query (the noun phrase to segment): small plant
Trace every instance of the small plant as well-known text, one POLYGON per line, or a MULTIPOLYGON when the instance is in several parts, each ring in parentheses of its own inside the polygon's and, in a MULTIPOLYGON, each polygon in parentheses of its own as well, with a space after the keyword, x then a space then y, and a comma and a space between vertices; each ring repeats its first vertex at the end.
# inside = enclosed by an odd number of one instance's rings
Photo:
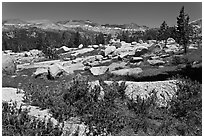
POLYGON ((22 107, 19 108, 19 110, 16 106, 16 103, 12 105, 8 104, 7 102, 3 102, 2 105, 2 135, 5 136, 46 136, 50 135, 59 136, 62 134, 62 130, 61 129, 58 125, 56 126, 54 126, 52 122, 49 119, 47 123, 45 122, 47 121, 37 119, 28 115, 28 110, 22 109, 22 107))

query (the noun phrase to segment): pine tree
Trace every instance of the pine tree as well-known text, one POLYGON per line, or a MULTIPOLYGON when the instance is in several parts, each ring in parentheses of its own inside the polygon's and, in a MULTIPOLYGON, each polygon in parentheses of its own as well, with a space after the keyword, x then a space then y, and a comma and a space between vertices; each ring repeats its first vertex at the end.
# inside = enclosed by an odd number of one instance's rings
POLYGON ((186 13, 185 15, 184 7, 185 6, 183 6, 180 11, 180 14, 178 18, 177 16, 177 32, 178 42, 181 46, 182 44, 184 48, 184 53, 187 53, 187 47, 189 40, 190 27, 189 24, 189 17, 186 13))
POLYGON ((161 25, 159 31, 158 30, 158 35, 157 39, 160 40, 165 40, 165 45, 166 47, 167 40, 169 36, 169 34, 168 29, 169 31, 168 27, 169 28, 166 22, 164 21, 161 25))

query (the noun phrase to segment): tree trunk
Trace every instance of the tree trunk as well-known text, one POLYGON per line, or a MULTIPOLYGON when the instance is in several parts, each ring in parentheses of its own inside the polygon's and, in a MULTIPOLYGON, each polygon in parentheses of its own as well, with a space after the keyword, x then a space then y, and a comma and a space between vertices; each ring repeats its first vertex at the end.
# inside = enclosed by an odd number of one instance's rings
POLYGON ((187 44, 184 44, 184 52, 186 55, 187 51, 187 44))

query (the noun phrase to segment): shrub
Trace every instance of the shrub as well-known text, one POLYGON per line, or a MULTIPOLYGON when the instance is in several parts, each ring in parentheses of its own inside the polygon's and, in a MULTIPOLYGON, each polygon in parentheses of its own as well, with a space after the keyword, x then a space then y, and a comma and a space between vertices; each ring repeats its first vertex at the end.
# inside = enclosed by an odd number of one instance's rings
POLYGON ((171 101, 169 110, 171 115, 182 122, 182 125, 178 128, 180 132, 180 135, 202 135, 202 91, 201 84, 195 81, 194 82, 189 79, 185 78, 183 79, 181 79, 179 83, 177 85, 178 89, 176 93, 176 94, 171 101))
POLYGON ((144 135, 183 135, 187 136, 196 135, 202 135, 202 101, 201 84, 195 81, 185 78, 176 78, 179 79, 177 86, 177 91, 173 98, 169 102, 167 107, 157 107, 155 103, 156 99, 154 92, 147 100, 143 100, 138 97, 136 101, 128 100, 128 104, 129 110, 133 110, 137 119, 133 121, 134 129, 138 132, 142 130, 144 135))
POLYGON ((32 84, 28 87, 26 94, 28 98, 34 105, 38 105, 42 108, 48 108, 55 119, 61 122, 68 120, 71 117, 79 117, 82 122, 88 127, 87 135, 122 135, 131 130, 132 135, 136 134, 139 135, 201 135, 202 130, 201 127, 202 107, 201 86, 198 82, 194 82, 188 79, 180 79, 178 84, 178 89, 173 99, 169 102, 167 107, 157 107, 157 101, 156 92, 152 91, 147 99, 142 99, 138 96, 136 100, 132 100, 125 95, 125 82, 121 83, 113 82, 112 84, 108 85, 101 80, 99 82, 101 87, 97 86, 91 88, 86 77, 83 77, 78 75, 73 78, 71 82, 60 83, 55 89, 51 89, 43 88, 43 85, 36 86, 32 84))
POLYGON ((58 124, 57 126, 53 126, 53 124, 49 119, 47 123, 45 120, 41 120, 43 121, 40 120, 35 118, 28 115, 28 110, 24 110, 21 106, 18 110, 15 103, 13 106, 7 103, 8 102, 3 102, 2 105, 2 135, 5 136, 60 136, 62 133, 62 131, 58 124))
POLYGON ((52 49, 52 47, 44 46, 42 51, 45 55, 45 57, 47 57, 49 59, 59 59, 59 55, 57 54, 56 50, 52 49))
POLYGON ((126 111, 126 107, 124 104, 124 97, 125 99, 124 92, 124 83, 123 83, 119 85, 118 83, 114 83, 110 85, 103 84, 103 82, 101 82, 104 92, 104 98, 100 100, 93 102, 88 109, 86 113, 82 117, 82 118, 85 123, 89 128, 90 132, 89 131, 88 135, 115 135, 118 133, 130 123, 130 118, 126 115, 124 115, 125 109, 126 111))
POLYGON ((153 122, 152 124, 152 120, 157 119, 161 119, 163 115, 162 113, 161 115, 161 108, 157 107, 156 104, 157 106, 156 99, 157 101, 156 92, 154 91, 152 91, 150 95, 150 96, 145 99, 144 99, 139 96, 137 96, 136 100, 130 99, 127 100, 127 103, 128 109, 134 111, 134 114, 135 118, 132 122, 132 128, 134 128, 135 132, 140 135, 153 135, 155 132, 157 128, 155 126, 153 122), (153 130, 152 134, 148 134, 150 129, 154 129, 153 130), (142 134, 139 133, 143 132, 142 133, 142 134))

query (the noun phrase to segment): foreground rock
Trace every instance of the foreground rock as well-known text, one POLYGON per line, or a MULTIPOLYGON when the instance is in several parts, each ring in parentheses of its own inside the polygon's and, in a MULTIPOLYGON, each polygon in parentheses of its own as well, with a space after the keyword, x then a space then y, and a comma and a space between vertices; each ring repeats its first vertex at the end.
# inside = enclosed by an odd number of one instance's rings
POLYGON ((94 50, 94 48, 84 48, 76 50, 75 50, 71 52, 71 55, 76 57, 76 56, 80 54, 84 54, 88 52, 90 52, 94 50))
POLYGON ((59 64, 56 63, 54 64, 50 66, 49 66, 48 70, 48 74, 52 77, 55 78, 59 76, 66 71, 64 70, 66 69, 62 68, 64 67, 59 64))
POLYGON ((122 69, 114 71, 111 71, 111 74, 123 76, 127 76, 128 75, 129 76, 136 75, 140 73, 142 73, 142 69, 140 68, 131 68, 127 69, 122 69))
POLYGON ((114 46, 110 46, 106 48, 104 52, 105 57, 106 56, 112 53, 116 50, 116 47, 114 46))
POLYGON ((138 62, 143 61, 143 58, 141 57, 132 57, 130 61, 133 62, 138 62))
POLYGON ((127 86, 126 91, 126 95, 127 95, 135 100, 136 100, 137 97, 136 96, 138 95, 142 97, 142 98, 146 98, 150 96, 152 92, 155 92, 157 96, 158 99, 162 101, 162 100, 164 101, 168 100, 169 101, 175 93, 176 89, 176 82, 178 81, 172 80, 167 80, 169 81, 164 81, 146 82, 135 82, 127 81, 126 84, 127 86))
POLYGON ((80 136, 85 136, 86 134, 87 127, 86 126, 84 123, 81 123, 80 119, 76 117, 71 117, 69 120, 64 122, 64 124, 62 136, 77 136, 75 135, 80 136))
POLYGON ((85 66, 81 63, 76 63, 78 64, 71 64, 68 66, 66 66, 64 67, 66 74, 72 74, 75 72, 73 71, 80 70, 84 70, 85 66))
POLYGON ((48 69, 46 68, 37 68, 35 72, 33 74, 34 77, 36 78, 40 76, 44 76, 48 75, 48 69))
POLYGON ((137 45, 137 42, 133 41, 135 42, 131 42, 131 45, 137 45))
MULTIPOLYGON (((157 101, 158 106, 162 107, 166 107, 167 105, 167 101, 171 100, 173 96, 176 92, 177 90, 177 86, 175 85, 179 82, 176 80, 167 80, 169 81, 164 81, 146 82, 138 82, 126 81, 125 84, 126 86, 125 93, 130 99, 137 100, 137 96, 138 96, 143 99, 147 99, 149 97, 153 94, 156 94, 157 99, 156 103, 157 101)), ((94 89, 94 85, 100 86, 101 87, 98 81, 95 81, 90 83, 90 84, 94 89)), ((105 81, 105 83, 109 85, 113 83, 113 81, 105 81)), ((121 81, 117 82, 120 84, 123 82, 121 81)), ((103 94, 102 96, 104 95, 104 91, 102 94, 103 94)))
POLYGON ((36 62, 37 63, 30 64, 28 63, 17 65, 17 69, 22 69, 37 68, 43 68, 41 67, 47 68, 52 65, 56 63, 60 63, 62 61, 58 60, 52 60, 50 61, 36 62))
POLYGON ((123 56, 128 55, 134 55, 135 53, 135 49, 136 51, 135 47, 130 44, 127 44, 123 45, 119 48, 116 50, 115 50, 114 54, 117 55, 125 55, 123 56))
POLYGON ((83 44, 81 44, 77 47, 79 48, 83 48, 83 44))
MULTIPOLYGON (((5 102, 15 102, 16 100, 17 104, 17 107, 20 107, 21 104, 23 104, 23 98, 24 94, 22 93, 18 93, 17 95, 17 89, 15 88, 7 87, 3 87, 2 90, 2 101, 5 102)), ((22 89, 21 92, 23 92, 22 89)))
POLYGON ((124 52, 119 54, 119 58, 122 59, 128 56, 132 56, 136 54, 135 53, 134 51, 129 51, 131 52, 124 52))
POLYGON ((101 55, 95 55, 95 60, 97 61, 101 61, 103 58, 103 56, 101 55))
POLYGON ((155 66, 156 65, 161 65, 165 64, 165 62, 161 60, 155 60, 157 59, 153 60, 147 60, 147 62, 151 65, 155 66))
POLYGON ((173 44, 177 42, 172 38, 168 38, 167 40, 167 44, 173 44))
POLYGON ((169 53, 174 52, 174 53, 179 51, 180 49, 180 48, 179 44, 167 44, 165 49, 164 47, 164 51, 167 53, 169 53))
POLYGON ((57 125, 58 123, 58 121, 51 117, 52 115, 50 114, 48 109, 42 110, 38 107, 34 106, 32 106, 28 105, 23 102, 24 92, 21 90, 19 90, 19 93, 16 88, 3 87, 2 90, 2 100, 3 102, 7 102, 11 104, 15 102, 17 103, 17 108, 21 108, 19 107, 22 106, 22 109, 29 109, 28 115, 33 116, 37 118, 42 120, 45 119, 45 121, 48 121, 48 119, 52 119, 51 120, 53 123, 53 125, 57 125))
POLYGON ((5 74, 11 75, 15 73, 16 73, 16 69, 17 69, 15 61, 13 57, 9 55, 2 54, 2 73, 5 74))
POLYGON ((97 45, 92 45, 92 48, 96 49, 100 47, 97 45))
POLYGON ((56 48, 56 53, 59 54, 67 52, 71 50, 71 49, 65 46, 63 46, 61 47, 57 49, 56 48))
POLYGON ((108 71, 108 67, 106 66, 101 66, 99 67, 92 67, 90 70, 93 75, 100 75, 104 74, 108 71))
POLYGON ((19 110, 20 106, 24 111, 24 109, 28 109, 28 115, 35 117, 43 121, 45 120, 46 121, 50 120, 53 124, 55 126, 59 124, 60 127, 64 127, 62 129, 63 130, 62 135, 63 136, 73 136, 77 134, 77 135, 82 136, 86 135, 85 131, 86 133, 87 128, 77 117, 73 117, 66 121, 64 121, 64 126, 60 123, 54 118, 53 118, 48 109, 41 110, 39 107, 35 106, 28 105, 23 102, 24 92, 21 90, 18 91, 21 93, 17 93, 17 89, 15 88, 4 87, 3 89, 2 87, 2 100, 3 102, 7 102, 11 105, 15 102, 17 103, 17 107, 19 110))

